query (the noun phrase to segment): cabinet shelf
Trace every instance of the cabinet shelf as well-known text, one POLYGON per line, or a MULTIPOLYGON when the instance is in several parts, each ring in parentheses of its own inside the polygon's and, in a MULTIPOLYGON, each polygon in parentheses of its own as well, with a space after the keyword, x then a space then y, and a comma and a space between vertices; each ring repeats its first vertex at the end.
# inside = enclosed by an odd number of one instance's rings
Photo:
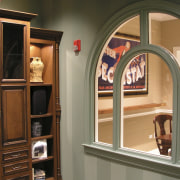
POLYGON ((39 159, 33 159, 32 162, 34 164, 40 163, 46 161, 52 160, 54 157, 52 156, 48 156, 47 158, 39 159))
POLYGON ((38 118, 42 118, 51 117, 52 115, 52 113, 46 113, 48 114, 35 115, 31 115, 31 119, 38 118))
POLYGON ((49 177, 47 178, 45 179, 47 180, 54 180, 54 177, 49 177))
POLYGON ((45 139, 52 139, 53 137, 53 135, 47 135, 43 136, 35 137, 31 138, 32 141, 35 141, 45 139))
POLYGON ((32 86, 52 86, 52 84, 50 83, 45 83, 41 82, 43 83, 39 82, 32 82, 31 81, 30 86, 34 87, 32 86))

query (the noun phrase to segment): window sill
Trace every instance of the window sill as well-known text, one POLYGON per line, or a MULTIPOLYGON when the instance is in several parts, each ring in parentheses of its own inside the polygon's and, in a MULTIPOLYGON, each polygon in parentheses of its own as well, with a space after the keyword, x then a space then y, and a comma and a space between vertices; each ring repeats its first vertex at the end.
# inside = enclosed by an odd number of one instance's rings
POLYGON ((171 159, 169 158, 163 157, 163 158, 159 156, 150 155, 146 153, 142 153, 125 150, 124 149, 115 151, 109 146, 105 146, 94 143, 95 144, 83 144, 84 148, 84 151, 89 154, 99 157, 111 160, 126 165, 131 166, 142 169, 152 171, 159 173, 161 173, 165 175, 172 176, 176 178, 180 178, 180 164, 173 164, 171 159))

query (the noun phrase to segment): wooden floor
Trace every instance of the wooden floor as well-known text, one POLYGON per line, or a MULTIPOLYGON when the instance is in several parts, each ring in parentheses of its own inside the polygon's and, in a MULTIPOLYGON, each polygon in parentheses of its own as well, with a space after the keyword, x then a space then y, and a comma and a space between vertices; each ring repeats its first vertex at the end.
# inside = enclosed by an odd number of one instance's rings
MULTIPOLYGON (((129 118, 125 119, 124 122, 124 140, 123 146, 126 147, 138 150, 147 152, 153 150, 157 148, 156 142, 154 136, 154 126, 153 121, 154 115, 148 115, 148 116, 129 118)), ((105 121, 107 122, 103 122, 99 123, 98 129, 99 134, 98 135, 99 141, 104 142, 110 144, 112 144, 113 128, 112 121, 105 121)))

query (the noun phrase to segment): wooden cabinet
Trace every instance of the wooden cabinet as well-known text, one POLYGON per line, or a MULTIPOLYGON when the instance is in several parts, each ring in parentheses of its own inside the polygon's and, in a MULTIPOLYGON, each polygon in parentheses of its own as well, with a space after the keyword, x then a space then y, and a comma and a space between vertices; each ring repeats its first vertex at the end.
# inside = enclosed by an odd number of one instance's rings
POLYGON ((29 119, 30 107, 29 101, 30 97, 29 92, 29 87, 28 83, 29 79, 28 72, 29 74, 29 59, 30 37, 30 20, 37 15, 34 14, 17 12, 8 10, 0 9, 0 95, 0 138, 0 165, 0 179, 31 179, 32 177, 31 173, 32 165, 30 159, 31 155, 31 151, 30 144, 31 146, 30 135, 30 117, 29 119))
POLYGON ((59 46, 62 34, 62 32, 34 28, 30 28, 30 21, 37 15, 28 13, 0 9, 0 95, 0 164, 0 179, 7 180, 30 180, 34 178, 34 172, 38 170, 44 171, 46 179, 53 180, 61 180, 60 161, 60 116, 61 112, 59 100, 59 46), (32 73, 30 71, 31 62, 33 57, 41 58, 43 66, 42 78, 43 82, 31 82, 32 73), (34 144, 39 143, 43 142, 46 146, 34 149, 34 144), (37 156, 38 153, 42 153, 42 151, 47 153, 41 157, 37 156))
POLYGON ((32 126, 38 122, 41 125, 42 131, 40 134, 34 137, 33 131, 31 135, 31 139, 32 143, 37 142, 42 140, 46 140, 47 146, 47 156, 44 158, 38 158, 32 159, 32 166, 34 170, 39 169, 46 171, 46 178, 55 179, 61 179, 60 162, 60 117, 60 111, 61 113, 59 98, 59 44, 62 36, 62 32, 35 28, 31 28, 30 53, 30 57, 40 57, 44 65, 42 76, 43 82, 37 83, 39 82, 30 82, 31 107, 31 122, 32 126), (36 101, 36 92, 39 99, 43 99, 43 102, 36 101), (37 108, 40 106, 45 108, 37 108), (45 96, 46 98, 40 97, 45 96))

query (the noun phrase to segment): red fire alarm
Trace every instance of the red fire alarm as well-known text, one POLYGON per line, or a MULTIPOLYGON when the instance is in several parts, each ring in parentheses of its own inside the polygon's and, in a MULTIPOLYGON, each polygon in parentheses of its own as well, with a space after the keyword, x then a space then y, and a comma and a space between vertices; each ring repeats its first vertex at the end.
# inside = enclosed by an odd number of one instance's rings
POLYGON ((79 52, 81 49, 81 40, 74 40, 74 52, 79 52))

